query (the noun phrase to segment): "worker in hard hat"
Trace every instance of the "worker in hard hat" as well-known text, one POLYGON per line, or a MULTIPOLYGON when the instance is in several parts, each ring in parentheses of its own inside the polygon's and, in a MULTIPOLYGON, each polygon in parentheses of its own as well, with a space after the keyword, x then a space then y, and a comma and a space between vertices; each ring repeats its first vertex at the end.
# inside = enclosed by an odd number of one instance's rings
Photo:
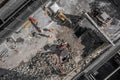
POLYGON ((53 38, 53 36, 51 35, 47 35, 40 33, 38 35, 49 38, 53 38))
POLYGON ((51 29, 44 28, 43 30, 45 31, 52 32, 55 30, 51 29))
POLYGON ((38 22, 38 20, 33 18, 34 17, 29 17, 29 20, 34 27, 40 34, 39 35, 49 38, 52 38, 52 35, 46 35, 41 33, 44 31, 54 32, 53 31, 53 29, 48 29, 46 28, 42 30, 43 29, 41 29, 37 26, 38 22))

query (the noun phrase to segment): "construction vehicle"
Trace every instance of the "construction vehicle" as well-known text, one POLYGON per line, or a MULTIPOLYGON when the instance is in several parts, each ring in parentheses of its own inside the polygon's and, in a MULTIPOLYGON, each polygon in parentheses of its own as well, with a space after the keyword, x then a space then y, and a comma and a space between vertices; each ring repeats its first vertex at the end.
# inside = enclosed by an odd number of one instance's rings
POLYGON ((59 5, 58 7, 58 4, 55 2, 50 1, 44 5, 43 9, 47 12, 48 16, 49 16, 53 19, 55 20, 59 20, 63 22, 68 21, 69 23, 73 23, 72 22, 64 13, 63 8, 62 9, 59 5))

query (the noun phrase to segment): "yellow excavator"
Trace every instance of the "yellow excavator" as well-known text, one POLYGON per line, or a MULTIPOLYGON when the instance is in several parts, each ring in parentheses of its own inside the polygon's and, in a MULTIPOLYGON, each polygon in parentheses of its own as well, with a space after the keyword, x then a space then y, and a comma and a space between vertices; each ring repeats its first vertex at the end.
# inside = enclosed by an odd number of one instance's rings
POLYGON ((70 19, 64 14, 63 8, 59 7, 57 3, 55 2, 50 1, 44 5, 43 9, 47 12, 48 16, 49 16, 53 18, 58 19, 62 21, 66 21, 66 20, 70 23, 72 23, 70 19))

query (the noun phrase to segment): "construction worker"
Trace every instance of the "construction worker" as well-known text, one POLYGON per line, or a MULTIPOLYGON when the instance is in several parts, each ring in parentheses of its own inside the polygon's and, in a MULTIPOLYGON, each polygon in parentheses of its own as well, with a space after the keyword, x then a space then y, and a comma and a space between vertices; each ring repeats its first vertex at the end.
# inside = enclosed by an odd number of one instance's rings
MULTIPOLYGON (((38 32, 40 32, 42 31, 38 28, 37 23, 38 25, 38 20, 33 18, 34 17, 29 17, 29 19, 38 32)), ((49 29, 46 28, 42 30, 46 31, 53 32, 53 29, 49 29)))
MULTIPOLYGON (((39 35, 49 38, 52 38, 52 35, 49 35, 41 34, 42 30, 37 26, 38 21, 31 17, 28 19, 30 20, 32 24, 35 28, 40 34, 39 35), (35 23, 36 23, 36 24, 35 25, 35 23)), ((53 29, 44 29, 44 31, 54 32, 53 31, 53 29)))
POLYGON ((53 29, 48 29, 47 28, 43 29, 44 31, 53 32, 53 29))
POLYGON ((48 35, 48 38, 53 38, 53 36, 52 35, 48 35))
POLYGON ((54 37, 52 35, 48 35, 42 34, 40 33, 39 35, 45 37, 50 38, 54 37))

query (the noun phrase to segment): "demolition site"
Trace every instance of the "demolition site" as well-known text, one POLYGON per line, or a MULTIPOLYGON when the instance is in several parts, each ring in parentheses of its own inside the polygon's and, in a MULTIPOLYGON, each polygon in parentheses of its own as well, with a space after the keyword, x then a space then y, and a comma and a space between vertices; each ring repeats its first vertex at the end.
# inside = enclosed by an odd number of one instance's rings
POLYGON ((0 80, 119 80, 120 78, 120 15, 120 0, 1 0, 0 3, 0 80))

